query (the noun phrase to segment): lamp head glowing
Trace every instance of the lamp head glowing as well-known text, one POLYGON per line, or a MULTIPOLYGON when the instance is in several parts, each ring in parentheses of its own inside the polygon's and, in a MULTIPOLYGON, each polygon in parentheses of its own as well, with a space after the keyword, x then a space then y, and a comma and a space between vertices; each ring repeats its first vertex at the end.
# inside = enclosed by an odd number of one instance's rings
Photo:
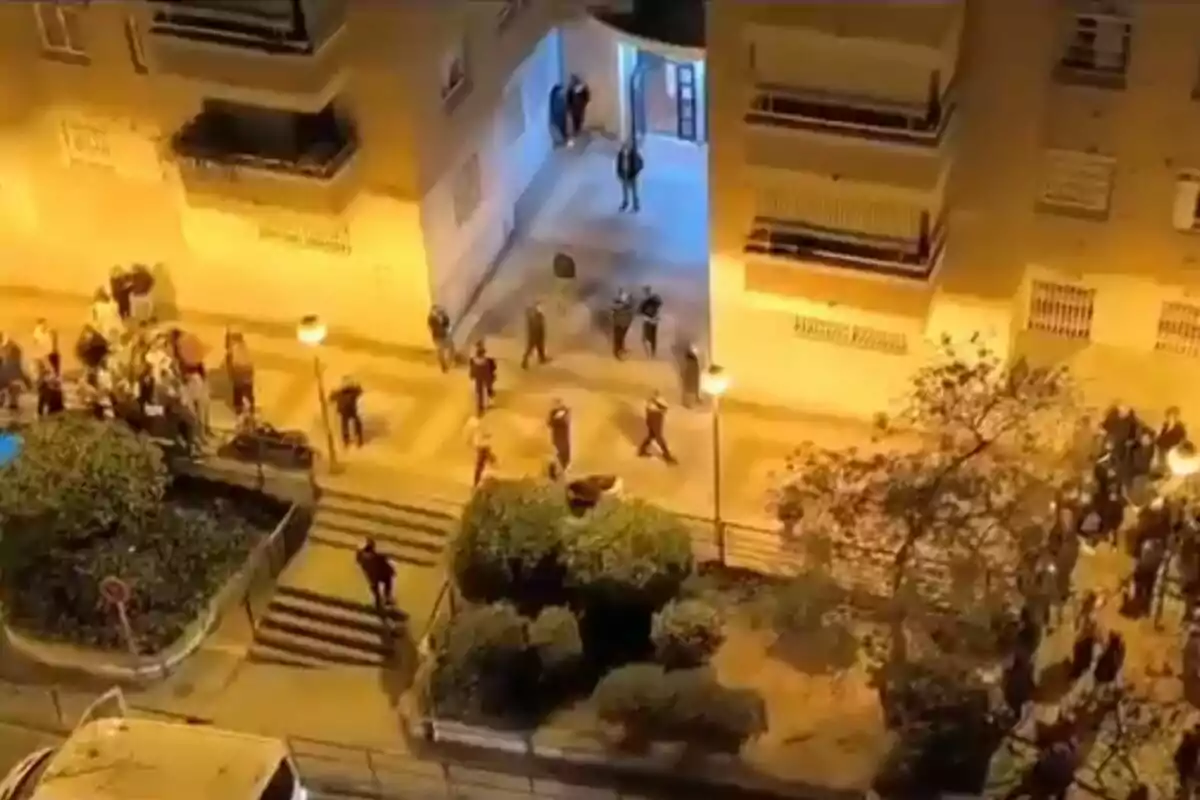
POLYGON ((730 384, 730 380, 728 375, 720 366, 712 365, 705 371, 701 377, 701 391, 706 395, 713 398, 719 398, 726 393, 730 384))
POLYGON ((1166 463, 1171 474, 1176 477, 1188 477, 1200 473, 1200 456, 1197 452, 1195 446, 1189 442, 1185 441, 1168 451, 1166 455, 1166 463))
POLYGON ((315 347, 320 345, 325 341, 327 334, 327 328, 317 315, 306 315, 300 321, 297 327, 297 339, 302 343, 308 346, 315 347))

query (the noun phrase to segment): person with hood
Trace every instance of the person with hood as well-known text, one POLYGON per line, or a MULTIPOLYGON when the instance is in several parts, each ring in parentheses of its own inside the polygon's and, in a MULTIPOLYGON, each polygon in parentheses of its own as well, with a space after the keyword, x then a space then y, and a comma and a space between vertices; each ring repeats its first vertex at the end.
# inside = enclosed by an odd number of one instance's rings
POLYGON ((363 390, 360 384, 352 377, 347 375, 342 380, 339 386, 331 394, 330 398, 334 405, 340 424, 340 430, 343 446, 349 447, 352 440, 360 449, 364 443, 364 429, 359 405, 363 394, 363 390))

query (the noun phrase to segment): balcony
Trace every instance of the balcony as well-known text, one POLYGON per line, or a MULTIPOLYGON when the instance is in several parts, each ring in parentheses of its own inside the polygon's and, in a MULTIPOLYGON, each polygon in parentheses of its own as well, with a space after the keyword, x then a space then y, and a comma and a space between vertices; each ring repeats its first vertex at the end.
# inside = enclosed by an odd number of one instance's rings
POLYGON ((634 37, 690 49, 704 49, 706 41, 706 10, 704 0, 630 0, 622 3, 592 4, 591 12, 594 17, 609 26, 634 37))
POLYGON ((1060 41, 1059 58, 1054 69, 1055 80, 1061 83, 1108 89, 1121 89, 1125 87, 1130 60, 1132 37, 1131 15, 1127 12, 1114 14, 1078 13, 1068 16, 1060 41))
POLYGON ((935 149, 941 146, 947 137, 956 106, 954 95, 948 91, 940 95, 935 92, 926 106, 918 106, 842 97, 826 93, 773 84, 759 84, 755 88, 750 110, 744 115, 747 124, 786 131, 801 131, 834 136, 844 136, 867 141, 935 149))
POLYGON ((755 218, 753 228, 744 245, 744 252, 892 277, 922 281, 930 278, 941 259, 945 244, 944 216, 931 223, 931 215, 927 212, 921 212, 919 230, 915 238, 877 235, 823 227, 798 221, 761 216, 755 218))
POLYGON ((345 55, 344 15, 335 8, 319 20, 307 20, 299 0, 262 0, 223 4, 214 0, 158 0, 145 48, 157 72, 207 84, 206 91, 265 105, 315 111, 327 104, 336 87, 345 55))
POLYGON ((226 109, 209 107, 180 130, 170 142, 178 161, 182 183, 189 193, 242 202, 278 206, 319 213, 341 213, 354 198, 359 188, 357 163, 358 139, 352 124, 327 110, 320 114, 291 114, 259 111, 257 117, 241 117, 226 109), (264 115, 274 113, 273 125, 262 125, 264 115))

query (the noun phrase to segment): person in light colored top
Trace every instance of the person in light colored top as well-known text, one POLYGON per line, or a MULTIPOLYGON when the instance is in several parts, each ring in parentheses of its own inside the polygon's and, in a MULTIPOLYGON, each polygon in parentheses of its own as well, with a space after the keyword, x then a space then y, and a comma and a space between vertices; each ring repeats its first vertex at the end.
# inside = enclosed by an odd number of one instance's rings
POLYGON ((90 311, 90 317, 91 327, 101 335, 107 342, 114 343, 120 341, 124 332, 124 324, 116 304, 107 291, 101 289, 96 292, 90 311))
POLYGON ((31 356, 36 365, 44 365, 55 375, 61 375, 61 358, 57 331, 50 326, 45 319, 39 319, 35 325, 32 336, 31 356))

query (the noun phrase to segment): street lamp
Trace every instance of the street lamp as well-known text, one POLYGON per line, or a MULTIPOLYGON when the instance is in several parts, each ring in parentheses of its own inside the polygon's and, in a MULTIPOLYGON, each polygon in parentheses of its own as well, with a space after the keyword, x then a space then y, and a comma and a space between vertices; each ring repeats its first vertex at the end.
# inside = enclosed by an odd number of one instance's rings
POLYGON ((320 356, 320 348, 327 336, 327 328, 317 315, 305 315, 300 321, 297 327, 297 339, 303 344, 313 349, 314 371, 322 421, 327 441, 328 462, 330 471, 335 471, 338 466, 334 435, 330 420, 325 386, 323 365, 320 356))
POLYGON ((1179 478, 1187 478, 1200 472, 1200 454, 1198 454, 1194 445, 1188 441, 1184 441, 1167 452, 1166 457, 1166 464, 1172 476, 1179 478))
POLYGON ((713 519, 721 561, 725 562, 725 535, 722 511, 722 484, 720 410, 720 400, 730 386, 730 378, 721 367, 713 364, 701 376, 700 388, 702 393, 712 400, 713 519))

